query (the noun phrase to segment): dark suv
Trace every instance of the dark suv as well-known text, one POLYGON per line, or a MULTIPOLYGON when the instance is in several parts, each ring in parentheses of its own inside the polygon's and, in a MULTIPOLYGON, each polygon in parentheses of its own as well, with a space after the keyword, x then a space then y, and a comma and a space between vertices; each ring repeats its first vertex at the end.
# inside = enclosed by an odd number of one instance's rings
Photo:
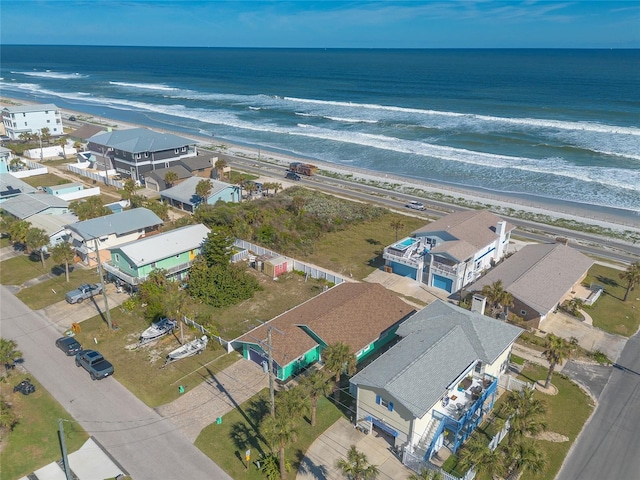
POLYGON ((290 171, 288 171, 285 176, 286 180, 287 179, 298 181, 302 179, 301 178, 297 173, 290 171))

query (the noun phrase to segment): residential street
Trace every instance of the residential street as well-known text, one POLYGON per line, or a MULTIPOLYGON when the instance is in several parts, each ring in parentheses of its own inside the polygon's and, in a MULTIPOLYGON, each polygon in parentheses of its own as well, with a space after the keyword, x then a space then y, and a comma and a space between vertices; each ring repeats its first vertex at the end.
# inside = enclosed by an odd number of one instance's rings
POLYGON ((0 286, 0 312, 2 337, 15 340, 23 354, 25 368, 38 380, 87 431, 97 439, 135 480, 168 478, 203 479, 230 479, 228 475, 194 446, 172 423, 141 402, 112 377, 99 381, 91 381, 87 372, 76 367, 72 358, 67 357, 55 347, 54 342, 61 334, 41 315, 31 310, 12 295, 6 287, 0 286))
POLYGON ((627 343, 618 361, 615 365, 608 383, 599 399, 599 403, 593 416, 582 432, 559 473, 556 480, 600 480, 604 479, 627 480, 637 480, 640 470, 640 443, 637 438, 640 427, 640 338, 637 333, 627 343))

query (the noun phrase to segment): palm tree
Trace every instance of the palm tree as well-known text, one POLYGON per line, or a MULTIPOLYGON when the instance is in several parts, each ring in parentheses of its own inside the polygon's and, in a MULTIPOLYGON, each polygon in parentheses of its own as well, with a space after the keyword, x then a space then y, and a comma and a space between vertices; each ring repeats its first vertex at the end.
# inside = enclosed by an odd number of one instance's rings
POLYGON ((502 405, 500 409, 503 416, 509 418, 509 445, 524 437, 524 435, 536 435, 547 428, 544 416, 547 410, 545 402, 535 397, 533 388, 526 388, 519 391, 511 391, 502 405))
POLYGON ((76 151, 76 152, 80 152, 83 147, 83 146, 82 142, 78 141, 75 141, 73 146, 76 151))
POLYGON ((203 179, 198 182, 196 186, 195 193, 201 200, 200 204, 204 203, 205 205, 213 187, 209 179, 203 179))
POLYGON ((545 343, 545 350, 543 351, 543 355, 550 365, 547 377, 545 384, 545 388, 549 388, 551 383, 552 376, 556 366, 571 357, 577 346, 577 342, 574 338, 569 342, 552 334, 549 334, 545 343))
POLYGON ((50 141, 51 137, 50 129, 47 127, 45 127, 40 130, 40 136, 42 140, 43 141, 47 143, 47 145, 50 145, 50 141))
POLYGON ((49 236, 44 229, 36 228, 35 227, 29 229, 27 233, 26 243, 27 247, 33 251, 39 251, 39 254, 43 268, 45 268, 45 260, 44 258, 45 248, 50 242, 49 236))
POLYGON ((227 167, 228 165, 227 161, 223 159, 220 159, 215 162, 215 167, 218 172, 218 178, 223 180, 224 176, 224 171, 227 167))
POLYGON ((489 285, 485 285, 482 290, 481 293, 488 299, 492 306, 492 309, 498 309, 501 305, 504 311, 504 307, 513 305, 513 296, 508 292, 504 290, 503 285, 501 280, 498 280, 489 285))
POLYGON ((134 180, 131 178, 129 178, 125 180, 123 187, 122 199, 129 200, 135 195, 136 188, 136 184, 134 180))
POLYGON ((32 139, 33 137, 31 133, 29 132, 22 132, 18 137, 21 142, 26 143, 32 139))
POLYGON ((271 189, 272 187, 274 191, 274 195, 277 195, 277 192, 283 188, 282 184, 277 182, 273 182, 271 189))
POLYGON ((547 461, 543 453, 535 442, 523 438, 513 444, 511 444, 505 449, 505 453, 510 462, 508 469, 509 472, 506 479, 513 479, 518 478, 519 474, 525 470, 534 475, 542 472, 547 465, 547 461))
POLYGON ((178 180, 178 176, 176 172, 172 170, 170 170, 165 174, 164 179, 164 180, 168 187, 173 187, 175 181, 178 180))
POLYGON ((492 451, 486 442, 473 435, 460 451, 459 456, 459 467, 465 470, 474 468, 477 473, 484 472, 491 478, 495 475, 502 476, 506 470, 505 465, 505 459, 503 453, 498 449, 492 451))
POLYGON ((290 417, 276 412, 275 416, 267 415, 261 424, 260 429, 261 435, 270 446, 273 451, 277 449, 279 453, 280 471, 281 479, 286 479, 285 449, 289 443, 296 440, 296 425, 294 420, 290 417))
POLYGON ((335 377, 335 383, 334 398, 337 403, 340 397, 340 378, 343 373, 351 377, 356 371, 357 359, 354 353, 352 353, 349 346, 341 342, 337 342, 328 346, 322 354, 323 359, 325 366, 335 377))
POLYGON ((390 227, 394 229, 395 231, 395 237, 397 243, 398 237, 398 231, 406 226, 398 219, 390 222, 390 227))
POLYGON ((304 397, 302 389, 298 387, 287 389, 279 392, 275 399, 275 408, 278 413, 291 418, 296 421, 302 417, 309 410, 309 406, 304 397))
POLYGON ((4 370, 8 377, 8 372, 7 365, 11 365, 18 359, 22 358, 22 352, 17 349, 17 343, 13 340, 7 340, 3 338, 0 338, 0 363, 4 369, 4 370))
POLYGON ((365 454, 357 450, 356 446, 352 445, 348 451, 346 459, 339 459, 336 463, 336 467, 340 469, 343 475, 350 480, 375 480, 379 475, 379 471, 378 467, 369 463, 365 454))
POLYGON ((3 400, 0 400, 0 428, 6 428, 12 430, 14 426, 19 422, 18 417, 12 410, 11 405, 3 400))
POLYGON ((67 143, 67 141, 65 137, 61 137, 57 140, 57 144, 62 147, 63 157, 66 161, 66 152, 65 148, 67 143))
POLYGON ((69 264, 74 260, 75 256, 75 252, 71 245, 68 242, 64 241, 57 244, 53 247, 51 252, 53 260, 58 264, 65 264, 65 274, 66 282, 69 282, 69 264))
POLYGON ((584 300, 580 299, 581 298, 574 297, 569 301, 568 306, 571 313, 574 317, 579 317, 580 315, 580 311, 583 307, 584 305, 584 300))
POLYGON ((419 473, 414 473, 409 476, 406 480, 442 480, 442 473, 438 472, 422 467, 419 473))
POLYGON ((630 291, 632 291, 637 284, 640 283, 640 262, 633 262, 624 272, 620 273, 620 278, 627 282, 627 288, 624 296, 623 301, 627 301, 628 296, 630 291))
POLYGON ((330 384, 327 377, 321 370, 315 370, 310 375, 306 376, 301 380, 300 385, 304 391, 308 396, 310 400, 311 414, 311 427, 315 426, 316 422, 316 417, 317 405, 319 398, 329 395, 331 392, 333 387, 331 383, 330 384))
POLYGON ((8 226, 8 233, 12 242, 16 244, 26 245, 27 238, 27 234, 32 225, 27 220, 17 220, 12 222, 8 226))
POLYGON ((21 170, 24 166, 24 165, 21 159, 17 157, 15 157, 9 162, 9 166, 11 171, 21 170))

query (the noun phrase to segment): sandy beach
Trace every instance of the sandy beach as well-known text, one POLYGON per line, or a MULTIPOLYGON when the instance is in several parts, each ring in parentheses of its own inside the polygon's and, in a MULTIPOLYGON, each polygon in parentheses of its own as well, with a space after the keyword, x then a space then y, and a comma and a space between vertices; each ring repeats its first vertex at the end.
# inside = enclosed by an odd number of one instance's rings
MULTIPOLYGON (((505 215, 514 210, 557 218, 561 218, 614 230, 640 232, 640 212, 619 215, 590 206, 576 203, 564 202, 513 193, 506 194, 486 191, 477 188, 457 187, 446 184, 437 184, 356 168, 347 168, 315 159, 303 158, 254 146, 245 146, 232 143, 219 138, 191 135, 166 129, 152 128, 154 130, 170 133, 194 140, 202 147, 226 154, 256 161, 285 166, 294 161, 310 162, 318 165, 320 169, 356 182, 379 186, 388 190, 427 198, 436 193, 436 200, 442 201, 462 199, 466 202, 479 204, 505 215)), ((151 128, 146 125, 127 123, 107 118, 87 114, 83 112, 65 109, 61 109, 64 117, 72 115, 85 122, 121 129, 132 128, 151 128)), ((5 106, 9 105, 37 103, 5 98, 0 98, 0 105, 5 106)), ((68 121, 65 126, 70 126, 68 121)))

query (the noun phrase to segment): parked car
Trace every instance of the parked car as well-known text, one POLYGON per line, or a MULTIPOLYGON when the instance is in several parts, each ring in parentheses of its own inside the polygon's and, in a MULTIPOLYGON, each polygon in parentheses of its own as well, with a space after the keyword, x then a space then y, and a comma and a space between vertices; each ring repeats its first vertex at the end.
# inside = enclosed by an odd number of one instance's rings
POLYGON ((71 356, 81 352, 82 348, 81 344, 73 337, 62 337, 57 339, 55 343, 57 347, 61 349, 67 356, 71 356))
POLYGON ((422 211, 425 210, 425 206, 420 202, 414 201, 409 201, 405 206, 408 208, 422 211))
POLYGON ((76 117, 72 115, 70 116, 69 117, 69 121, 76 121, 76 117))
POLYGON ((297 181, 301 180, 301 176, 296 173, 288 170, 284 178, 297 181))
POLYGON ((99 352, 92 350, 86 350, 77 354, 75 361, 77 367, 81 366, 88 371, 92 380, 96 380, 104 378, 114 373, 114 366, 104 358, 99 352))
POLYGON ((99 284, 84 284, 74 290, 67 293, 65 298, 68 303, 73 304, 78 303, 82 303, 86 299, 90 298, 101 293, 102 293, 102 286, 99 284))

